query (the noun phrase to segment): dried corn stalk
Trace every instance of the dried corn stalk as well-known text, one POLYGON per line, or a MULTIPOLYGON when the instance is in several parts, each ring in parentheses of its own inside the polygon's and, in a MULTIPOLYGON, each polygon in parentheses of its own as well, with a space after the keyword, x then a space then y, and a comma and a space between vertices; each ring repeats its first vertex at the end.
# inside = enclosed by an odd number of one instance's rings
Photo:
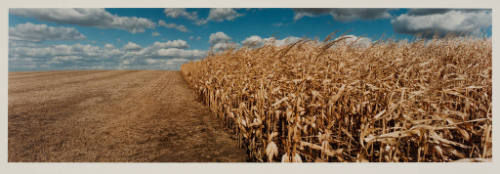
POLYGON ((492 158, 492 116, 491 112, 492 78, 492 45, 490 39, 462 39, 447 38, 438 40, 406 42, 379 41, 367 48, 355 47, 345 42, 339 41, 323 43, 302 41, 285 47, 266 46, 256 49, 245 48, 211 55, 202 60, 182 65, 181 70, 185 78, 193 87, 213 112, 237 132, 241 145, 247 149, 251 158, 256 161, 278 161, 291 162, 335 161, 375 161, 379 162, 436 161, 450 161, 474 159, 473 161, 483 161, 492 158))

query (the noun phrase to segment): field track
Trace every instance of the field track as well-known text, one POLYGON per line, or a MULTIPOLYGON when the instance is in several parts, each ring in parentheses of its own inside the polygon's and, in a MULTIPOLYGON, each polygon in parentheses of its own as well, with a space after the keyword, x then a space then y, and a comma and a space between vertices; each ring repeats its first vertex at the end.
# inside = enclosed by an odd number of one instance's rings
POLYGON ((151 161, 186 162, 242 162, 247 160, 247 156, 243 149, 238 148, 237 141, 231 132, 227 129, 200 103, 179 72, 175 71, 53 71, 49 72, 19 72, 9 73, 8 106, 8 162, 147 162, 151 161))

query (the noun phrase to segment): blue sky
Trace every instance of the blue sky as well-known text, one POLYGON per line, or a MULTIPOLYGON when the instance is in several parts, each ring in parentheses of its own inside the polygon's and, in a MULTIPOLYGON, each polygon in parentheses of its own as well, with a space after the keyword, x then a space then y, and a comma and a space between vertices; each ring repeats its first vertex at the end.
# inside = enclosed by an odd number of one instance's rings
POLYGON ((487 9, 275 9, 173 9, 121 8, 119 9, 10 9, 9 18, 9 71, 34 71, 76 69, 162 69, 177 70, 182 63, 202 58, 211 45, 217 52, 232 47, 248 46, 245 41, 263 43, 273 36, 284 43, 291 42, 295 39, 304 37, 322 40, 332 32, 336 31, 364 38, 368 43, 381 38, 410 39, 420 32, 430 35, 451 33, 462 36, 491 36, 491 10, 487 9))

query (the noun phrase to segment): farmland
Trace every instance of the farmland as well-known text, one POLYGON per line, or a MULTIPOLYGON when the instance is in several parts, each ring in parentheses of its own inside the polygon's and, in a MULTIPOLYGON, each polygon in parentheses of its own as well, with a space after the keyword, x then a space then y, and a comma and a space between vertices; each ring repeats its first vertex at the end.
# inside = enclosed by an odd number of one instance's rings
POLYGON ((321 42, 304 39, 289 45, 280 47, 269 45, 254 49, 243 48, 210 55, 202 60, 182 65, 181 70, 185 78, 214 114, 229 127, 236 131, 240 145, 245 148, 252 161, 313 162, 428 162, 471 161, 490 161, 492 156, 492 52, 491 39, 459 38, 446 38, 434 40, 398 41, 378 41, 367 47, 355 45, 344 38, 330 40, 330 36, 321 42))
POLYGON ((492 157, 492 50, 491 39, 449 38, 409 42, 403 41, 379 41, 363 46, 342 38, 332 40, 328 38, 321 42, 304 39, 285 46, 265 45, 259 48, 243 48, 210 54, 205 58, 182 65, 180 71, 73 71, 17 72, 9 73, 8 162, 49 162, 91 162, 95 161, 124 162, 164 161, 169 162, 232 162, 245 161, 268 162, 423 162, 490 161, 492 157))
POLYGON ((233 162, 247 160, 245 152, 239 148, 233 134, 211 116, 207 108, 201 104, 178 72, 174 71, 49 71, 47 72, 17 72, 9 73, 8 118, 8 162, 15 162, 162 162, 214 162, 218 161, 233 162))

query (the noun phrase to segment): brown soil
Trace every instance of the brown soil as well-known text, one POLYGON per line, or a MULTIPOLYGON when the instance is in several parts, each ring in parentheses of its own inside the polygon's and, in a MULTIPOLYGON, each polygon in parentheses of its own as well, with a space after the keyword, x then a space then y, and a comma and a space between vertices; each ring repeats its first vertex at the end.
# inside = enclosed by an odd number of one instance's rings
POLYGON ((149 162, 154 161, 177 162, 243 162, 248 159, 244 150, 238 148, 237 141, 231 132, 227 129, 200 103, 179 72, 175 71, 59 71, 55 72, 9 73, 8 118, 8 162, 149 162))

